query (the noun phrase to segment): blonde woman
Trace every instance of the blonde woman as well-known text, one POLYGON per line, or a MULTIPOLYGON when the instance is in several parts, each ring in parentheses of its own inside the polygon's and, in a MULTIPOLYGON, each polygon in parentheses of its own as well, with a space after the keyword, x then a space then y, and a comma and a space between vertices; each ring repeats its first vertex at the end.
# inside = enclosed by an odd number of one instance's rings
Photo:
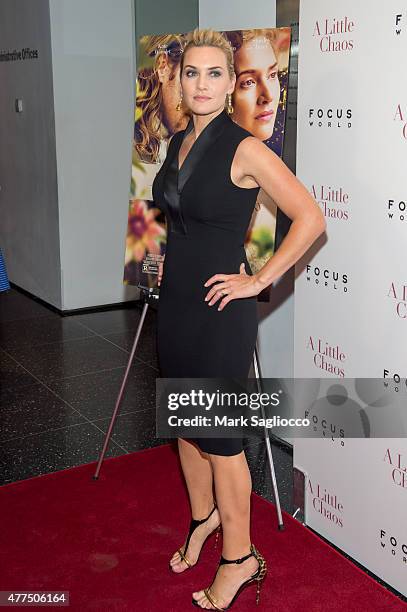
MULTIPOLYGON (((232 120, 231 96, 236 82, 232 49, 224 36, 211 30, 194 30, 187 39, 180 67, 182 102, 192 113, 186 130, 175 133, 170 141, 166 158, 153 183, 154 202, 166 213, 168 230, 165 263, 161 281, 157 325, 158 352, 161 375, 168 378, 247 378, 257 335, 257 311, 256 296, 295 263, 325 229, 325 220, 315 200, 279 158, 262 142, 232 120), (244 249, 244 239, 260 187, 269 193, 292 222, 289 232, 275 255, 255 274, 250 272, 244 249)), ((184 544, 170 559, 171 570, 179 574, 196 564, 202 547, 209 534, 222 528, 223 536, 222 556, 211 586, 193 591, 191 603, 204 609, 226 610, 231 606, 242 589, 251 584, 257 584, 257 597, 267 570, 265 559, 251 542, 250 531, 251 478, 241 438, 177 438, 180 459, 189 494, 192 516, 189 533, 184 544)))

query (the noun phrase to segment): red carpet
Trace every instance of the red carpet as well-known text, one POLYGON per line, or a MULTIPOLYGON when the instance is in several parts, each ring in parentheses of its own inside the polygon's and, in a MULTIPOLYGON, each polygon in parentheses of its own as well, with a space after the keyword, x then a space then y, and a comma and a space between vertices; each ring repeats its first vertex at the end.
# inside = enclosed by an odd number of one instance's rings
MULTIPOLYGON (((220 553, 213 549, 214 539, 210 538, 204 547, 198 565, 180 575, 172 575, 167 568, 169 557, 184 541, 189 522, 189 506, 179 470, 178 455, 171 444, 104 461, 99 481, 91 480, 96 464, 90 464, 0 487, 1 527, 0 590, 70 590, 70 610, 127 611, 142 610, 146 612, 196 610, 191 603, 191 592, 206 587, 211 581, 220 553)), ((277 532, 275 507, 253 493, 252 502, 252 540, 268 561, 269 572, 263 584, 259 607, 255 606, 255 586, 246 589, 231 609, 238 612, 251 610, 288 612, 367 611, 406 612, 407 605, 392 595, 291 517, 284 513, 285 531, 277 532)))

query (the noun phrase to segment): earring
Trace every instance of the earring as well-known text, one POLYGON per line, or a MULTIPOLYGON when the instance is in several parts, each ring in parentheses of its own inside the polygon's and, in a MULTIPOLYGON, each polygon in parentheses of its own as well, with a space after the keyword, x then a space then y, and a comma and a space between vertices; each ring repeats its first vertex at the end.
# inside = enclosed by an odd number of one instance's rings
POLYGON ((228 114, 231 115, 234 111, 232 104, 232 97, 230 93, 228 93, 227 96, 227 107, 226 109, 228 114))
POLYGON ((182 98, 183 100, 182 91, 181 94, 180 99, 176 107, 176 110, 179 111, 181 110, 182 104, 182 98))

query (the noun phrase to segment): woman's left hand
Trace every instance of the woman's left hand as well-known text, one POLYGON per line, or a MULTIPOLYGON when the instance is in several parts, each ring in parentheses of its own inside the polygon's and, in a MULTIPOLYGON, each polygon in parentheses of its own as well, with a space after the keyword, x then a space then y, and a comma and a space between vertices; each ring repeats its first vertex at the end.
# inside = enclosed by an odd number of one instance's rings
POLYGON ((205 301, 211 306, 215 303, 222 297, 217 310, 221 310, 233 299, 257 296, 263 288, 255 275, 248 275, 245 270, 245 263, 241 263, 239 274, 216 274, 208 279, 204 285, 206 288, 216 282, 205 297, 205 301))

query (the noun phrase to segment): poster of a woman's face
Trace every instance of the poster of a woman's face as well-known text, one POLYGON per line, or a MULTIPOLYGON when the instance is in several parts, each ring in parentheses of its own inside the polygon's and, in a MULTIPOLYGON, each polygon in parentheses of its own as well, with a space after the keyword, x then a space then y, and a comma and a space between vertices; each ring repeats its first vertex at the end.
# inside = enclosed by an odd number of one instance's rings
POLYGON ((231 45, 234 56, 234 64, 236 76, 236 85, 232 97, 234 110, 233 115, 233 120, 264 142, 278 154, 282 155, 282 140, 281 135, 284 129, 285 117, 285 103, 287 92, 287 84, 291 28, 276 28, 274 29, 262 29, 227 31, 223 33, 231 45))
MULTIPOLYGON (((124 281, 130 284, 137 284, 142 280, 144 285, 153 286, 155 282, 154 272, 144 272, 155 267, 155 261, 165 253, 166 236, 164 215, 153 205, 151 189, 152 183, 166 156, 168 139, 176 132, 185 129, 190 118, 190 111, 181 100, 180 62, 186 40, 186 34, 148 35, 140 38, 137 56, 138 62, 132 169, 124 281)), ((261 140, 278 155, 282 154, 290 40, 290 28, 224 31, 223 35, 229 42, 233 51, 236 85, 232 97, 233 112, 231 119, 261 140)), ((261 191, 246 238, 245 246, 249 262, 253 272, 257 271, 273 253, 276 221, 276 207, 261 191)))
POLYGON ((241 39, 241 44, 234 51, 234 61, 236 77, 236 87, 232 98, 234 107, 233 118, 238 124, 248 130, 256 137, 263 141, 271 137, 273 133, 281 91, 278 73, 278 62, 269 36, 255 35, 251 38, 241 39))

